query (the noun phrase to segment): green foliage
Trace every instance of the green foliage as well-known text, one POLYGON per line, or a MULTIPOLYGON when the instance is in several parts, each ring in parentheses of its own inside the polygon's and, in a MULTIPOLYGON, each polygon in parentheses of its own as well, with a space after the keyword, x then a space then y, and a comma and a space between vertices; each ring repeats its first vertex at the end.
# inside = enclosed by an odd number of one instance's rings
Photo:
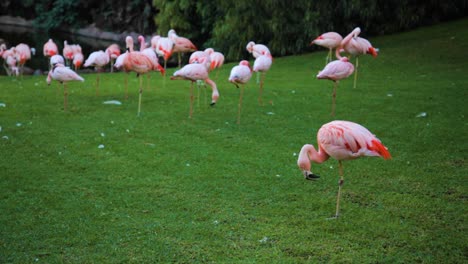
MULTIPOLYGON (((192 119, 188 119, 190 82, 165 80, 157 73, 151 74, 149 90, 143 83, 142 115, 137 118, 138 80, 133 73, 101 73, 99 97, 95 91, 96 74, 83 74, 85 83, 68 83, 68 111, 63 113, 63 87, 54 81, 49 88, 45 83, 45 76, 1 77, 0 136, 0 262, 9 263, 467 263, 467 224, 468 160, 466 91, 468 86, 466 51, 468 47, 468 19, 398 34, 368 39, 382 50, 378 57, 362 56, 359 61, 358 87, 354 90, 352 77, 341 81, 337 93, 337 117, 330 117, 332 81, 315 79, 316 72, 323 68, 326 51, 276 58, 265 79, 264 107, 257 104, 258 88, 254 76, 245 88, 241 126, 235 125, 240 91, 226 80, 234 63, 226 64, 212 75, 221 93, 216 107, 209 107, 209 90, 195 91, 195 111, 192 119), (313 171, 323 177, 316 181, 306 181, 297 167, 297 154, 304 143, 316 144, 316 134, 321 125, 334 119, 344 119, 360 123, 376 134, 389 149, 394 159, 365 158, 344 162, 344 183, 341 204, 341 217, 333 220, 326 219, 334 213, 339 174, 336 160, 312 165, 313 171), (106 100, 120 100, 123 105, 103 105, 106 100), (129 98, 125 99, 125 81, 128 76, 129 98), (426 112, 426 117, 416 117, 422 112, 426 112)), ((167 78, 177 69, 170 68, 167 78)))

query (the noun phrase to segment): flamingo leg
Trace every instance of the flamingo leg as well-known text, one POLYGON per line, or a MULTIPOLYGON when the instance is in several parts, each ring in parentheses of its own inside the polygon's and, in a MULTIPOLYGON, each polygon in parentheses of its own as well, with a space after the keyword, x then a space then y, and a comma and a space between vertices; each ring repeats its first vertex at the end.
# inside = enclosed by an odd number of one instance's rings
POLYGON ((125 99, 128 99, 128 74, 126 74, 124 82, 125 90, 125 99))
POLYGON ((99 71, 98 71, 96 79, 96 96, 100 95, 99 94, 99 88, 100 76, 99 71))
POLYGON ((240 125, 241 112, 242 102, 243 94, 244 86, 246 85, 241 85, 240 95, 239 99, 238 108, 238 115, 237 124, 240 125))
POLYGON ((353 88, 356 88, 357 81, 358 69, 359 64, 358 63, 358 57, 356 57, 356 65, 354 75, 354 83, 353 88))
POLYGON ((260 73, 261 75, 260 83, 260 87, 258 101, 260 106, 263 106, 262 97, 263 91, 263 87, 265 75, 265 73, 264 72, 260 73))
POLYGON ((343 173, 343 169, 342 162, 340 159, 339 164, 339 170, 340 174, 339 187, 337 196, 337 200, 336 209, 335 217, 336 219, 339 215, 339 207, 341 192, 342 186, 344 182, 343 173))
POLYGON ((201 106, 200 105, 200 89, 201 89, 198 80, 197 83, 197 107, 201 106))
POLYGON ((64 96, 64 111, 66 111, 67 110, 68 94, 66 83, 67 82, 63 82, 64 96))
POLYGON ((181 67, 181 54, 179 51, 178 56, 178 65, 180 69, 181 67))
POLYGON ((332 109, 331 116, 335 116, 335 112, 336 100, 336 93, 338 82, 339 81, 334 81, 334 86, 332 96, 332 109))
POLYGON ((193 108, 193 102, 194 98, 193 91, 193 81, 191 82, 190 95, 190 105, 189 118, 192 118, 193 108))
POLYGON ((143 91, 142 84, 142 76, 140 73, 139 78, 139 84, 140 82, 139 91, 139 96, 138 107, 138 111, 137 116, 140 116, 141 108, 142 95, 143 91))

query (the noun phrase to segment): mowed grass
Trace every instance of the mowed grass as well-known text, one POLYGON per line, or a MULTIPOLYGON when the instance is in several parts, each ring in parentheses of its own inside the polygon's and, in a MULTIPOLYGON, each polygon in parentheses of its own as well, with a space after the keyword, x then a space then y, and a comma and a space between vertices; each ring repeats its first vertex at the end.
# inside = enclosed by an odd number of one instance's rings
POLYGON ((155 72, 151 77, 151 88, 144 91, 141 116, 137 118, 138 80, 133 73, 129 75, 129 98, 125 100, 124 73, 101 74, 101 85, 98 97, 94 86, 96 74, 84 74, 85 83, 70 83, 68 112, 64 112, 62 88, 56 81, 48 88, 44 76, 0 77, 0 124, 0 263, 159 263, 163 262, 198 263, 416 263, 467 263, 467 158, 468 20, 464 19, 404 33, 369 39, 380 51, 378 58, 360 57, 357 89, 352 88, 352 77, 341 82, 337 94, 336 117, 330 117, 332 82, 314 78, 323 67, 326 51, 276 59, 266 77, 263 107, 257 104, 258 88, 254 76, 245 90, 241 125, 236 124, 239 90, 226 81, 234 63, 224 65, 216 79, 221 96, 216 107, 208 107, 211 92, 202 90, 195 102, 193 118, 188 119, 190 82, 165 80, 155 72), (362 124, 379 137, 391 152, 394 159, 364 158, 344 163, 345 178, 340 217, 333 220, 327 219, 334 214, 338 179, 338 162, 332 159, 322 164, 312 164, 312 170, 323 177, 316 181, 305 181, 296 164, 298 151, 306 143, 316 144, 316 134, 321 125, 335 119, 348 120, 362 124), (119 100, 123 105, 104 105, 106 100, 119 100))

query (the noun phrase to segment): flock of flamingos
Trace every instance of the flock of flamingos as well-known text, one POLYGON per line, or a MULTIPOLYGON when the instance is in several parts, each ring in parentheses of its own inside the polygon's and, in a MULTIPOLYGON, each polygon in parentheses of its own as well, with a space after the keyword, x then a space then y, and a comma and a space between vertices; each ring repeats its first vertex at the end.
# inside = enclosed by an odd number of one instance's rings
MULTIPOLYGON (((98 71, 96 82, 96 90, 99 86, 99 70, 111 63, 111 72, 113 68, 127 72, 136 72, 140 79, 138 115, 141 109, 142 83, 142 75, 154 71, 158 71, 165 75, 167 60, 176 52, 179 56, 179 69, 171 76, 171 80, 191 80, 190 113, 192 117, 193 95, 193 82, 204 82, 212 88, 212 105, 216 104, 219 94, 216 83, 209 78, 209 73, 224 64, 224 55, 210 48, 198 52, 196 47, 189 39, 177 35, 172 28, 168 33, 168 37, 153 36, 148 47, 143 36, 138 36, 139 50, 134 49, 133 37, 126 37, 126 52, 122 54, 117 44, 110 45, 105 51, 93 51, 85 61, 79 45, 69 45, 65 40, 63 51, 63 57, 59 54, 57 45, 50 38, 43 48, 43 55, 49 59, 48 85, 53 79, 64 85, 64 111, 67 106, 67 96, 66 83, 70 81, 85 81, 75 72, 81 67, 95 67, 98 71), (188 64, 180 69, 180 54, 191 52, 188 64), (159 64, 158 57, 163 57, 164 67, 159 64), (64 65, 74 65, 75 70, 64 65)), ((314 180, 320 177, 311 172, 311 161, 315 163, 322 163, 331 157, 338 160, 340 177, 337 197, 335 218, 339 217, 339 210, 341 190, 344 182, 342 160, 349 160, 364 156, 374 156, 390 159, 391 155, 385 146, 367 129, 359 124, 348 121, 336 120, 323 125, 317 133, 318 150, 308 143, 301 148, 297 163, 305 178, 309 180, 314 180)), ((346 78, 355 73, 354 80, 354 88, 356 84, 358 61, 358 56, 368 54, 376 57, 378 50, 373 47, 368 40, 358 36, 361 32, 360 28, 356 28, 344 38, 336 32, 326 32, 310 43, 329 48, 325 68, 317 74, 317 79, 327 79, 334 82, 332 108, 331 116, 334 116, 336 91, 339 80, 346 78), (344 52, 356 57, 356 68, 347 58, 340 55, 344 52), (332 61, 332 52, 334 48, 337 59, 332 61)), ((237 65, 233 67, 228 80, 240 89, 237 123, 240 124, 242 100, 244 86, 252 78, 252 72, 256 72, 261 75, 259 101, 262 105, 261 96, 265 73, 269 70, 273 62, 273 58, 267 46, 250 41, 246 47, 247 51, 252 54, 255 59, 253 69, 249 64, 249 60, 243 60, 237 65)), ((14 74, 19 74, 26 61, 31 58, 31 49, 24 43, 8 49, 3 44, 0 48, 0 53, 4 61, 5 69, 14 74)))

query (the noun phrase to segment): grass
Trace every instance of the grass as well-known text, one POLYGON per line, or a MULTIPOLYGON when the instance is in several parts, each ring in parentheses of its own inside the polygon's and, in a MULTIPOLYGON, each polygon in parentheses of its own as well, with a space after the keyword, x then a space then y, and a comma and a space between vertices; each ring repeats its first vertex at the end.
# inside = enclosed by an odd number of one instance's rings
POLYGON ((333 160, 311 166, 321 179, 314 182, 304 180, 296 164, 297 154, 304 143, 316 144, 316 134, 321 125, 330 121, 332 82, 314 78, 323 67, 326 51, 276 59, 266 78, 264 100, 273 102, 262 107, 257 104, 258 88, 253 77, 245 91, 241 126, 236 125, 238 90, 226 81, 233 64, 223 66, 217 81, 221 96, 215 108, 209 108, 210 96, 201 92, 200 106, 196 104, 192 120, 188 120, 189 82, 165 80, 156 74, 151 77, 152 88, 143 93, 142 115, 137 117, 138 83, 133 74, 129 76, 130 98, 124 99, 124 73, 102 74, 100 94, 96 97, 94 85, 96 74, 85 74, 85 83, 69 83, 69 109, 64 113, 61 86, 56 83, 47 88, 44 76, 0 77, 0 101, 7 106, 0 108, 0 263, 153 263, 157 262, 204 263, 320 263, 463 263, 468 261, 466 196, 467 190, 467 83, 468 20, 464 19, 410 32, 369 39, 381 51, 377 59, 367 56, 360 59, 358 88, 352 89, 352 77, 341 82, 337 95, 336 119, 350 120, 362 124, 379 137, 392 153, 393 159, 364 158, 344 163, 345 177, 340 219, 326 220, 334 213, 338 176, 337 162, 333 160), (105 100, 121 100, 122 105, 103 105, 105 100), (424 111, 426 117, 416 117, 424 111))

